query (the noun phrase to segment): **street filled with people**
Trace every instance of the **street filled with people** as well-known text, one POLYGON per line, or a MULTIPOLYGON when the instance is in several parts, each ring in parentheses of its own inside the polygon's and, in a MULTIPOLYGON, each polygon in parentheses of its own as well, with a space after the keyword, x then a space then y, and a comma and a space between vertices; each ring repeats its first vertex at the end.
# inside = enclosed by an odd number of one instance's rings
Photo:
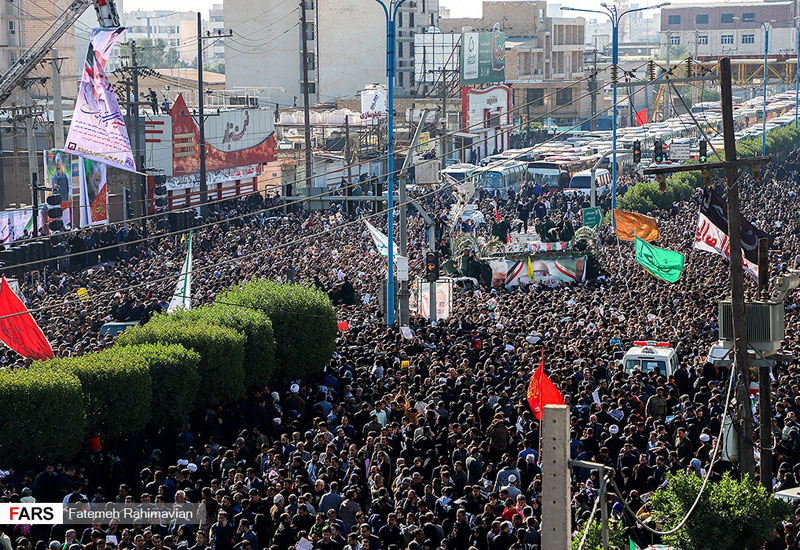
MULTIPOLYGON (((702 188, 689 199, 653 213, 661 236, 655 244, 685 254, 684 272, 674 285, 655 278, 634 261, 632 243, 618 241, 609 225, 600 230, 596 277, 569 284, 491 288, 484 285, 455 292, 449 317, 432 324, 412 311, 408 330, 387 326, 378 295, 387 269, 360 217, 386 231, 386 216, 335 203, 327 210, 283 209, 276 197, 256 196, 220 204, 194 234, 193 307, 205 304, 230 285, 256 277, 315 285, 335 299, 339 321, 347 321, 324 373, 311 379, 278 379, 235 405, 199 411, 184 425, 151 427, 124 441, 103 441, 101 449, 85 449, 71 461, 0 465, 0 502, 202 503, 203 518, 199 526, 172 524, 56 526, 0 525, 0 550, 205 550, 309 550, 534 550, 542 544, 542 466, 539 424, 527 402, 528 381, 540 362, 570 409, 570 457, 613 466, 616 490, 609 496, 609 510, 639 547, 662 542, 641 528, 624 503, 645 520, 649 496, 677 471, 718 480, 733 465, 719 457, 718 442, 730 372, 707 361, 708 348, 718 340, 717 302, 729 292, 727 260, 693 248, 702 188), (619 354, 639 340, 668 341, 676 351, 680 367, 671 375, 655 371, 626 373, 619 354)), ((166 309, 186 252, 186 241, 178 236, 143 239, 141 229, 122 225, 76 233, 67 242, 73 252, 92 251, 72 259, 69 269, 30 267, 20 281, 21 296, 60 358, 110 347, 114 338, 99 331, 106 322, 145 321, 166 309)), ((486 223, 460 223, 455 230, 487 239, 521 231, 538 234, 542 241, 569 241, 581 225, 582 198, 527 185, 505 200, 482 194, 478 201, 486 223)), ((776 238, 769 256, 772 275, 800 267, 800 223, 796 215, 798 159, 795 153, 762 171, 760 182, 745 175, 739 183, 744 217, 776 238)), ((800 370, 796 360, 779 362, 772 373, 772 418, 776 442, 772 449, 774 489, 800 487, 800 370)), ((598 471, 575 467, 571 481, 573 529, 578 530, 590 515, 599 491, 598 471)), ((435 221, 438 250, 451 249, 447 219, 452 193, 419 189, 412 193, 435 221)), ((408 240, 411 278, 421 277, 428 237, 422 217, 411 211, 408 240)), ((785 353, 800 357, 800 300, 794 294, 787 297, 785 353)), ((795 519, 776 526, 770 549, 800 549, 800 509, 795 519)), ((2 368, 27 368, 31 361, 3 348, 0 357, 2 368)), ((747 296, 756 296, 755 281, 746 276, 747 296)), ((620 192, 634 180, 621 176, 620 192)))

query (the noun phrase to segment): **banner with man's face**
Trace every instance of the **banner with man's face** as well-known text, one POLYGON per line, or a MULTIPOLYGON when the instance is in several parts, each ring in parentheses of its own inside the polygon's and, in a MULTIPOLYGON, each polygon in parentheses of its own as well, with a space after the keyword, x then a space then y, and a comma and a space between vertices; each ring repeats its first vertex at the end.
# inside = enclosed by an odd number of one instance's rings
POLYGON ((106 172, 107 168, 105 164, 90 159, 82 158, 80 164, 80 211, 81 227, 108 224, 108 204, 106 172))
POLYGON ((45 186, 51 188, 47 195, 59 195, 61 199, 62 219, 66 230, 72 229, 72 192, 73 188, 72 165, 72 157, 61 150, 49 150, 44 152, 44 162, 45 186))

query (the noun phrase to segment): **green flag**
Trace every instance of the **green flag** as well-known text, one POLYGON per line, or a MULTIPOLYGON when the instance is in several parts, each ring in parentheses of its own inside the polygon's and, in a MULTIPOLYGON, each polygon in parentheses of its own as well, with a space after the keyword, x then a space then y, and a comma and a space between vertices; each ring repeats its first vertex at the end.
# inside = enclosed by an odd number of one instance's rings
POLYGON ((632 550, 639 550, 639 548, 634 542, 632 539, 629 539, 630 544, 629 549, 632 550))
POLYGON ((677 252, 656 247, 637 237, 635 239, 635 251, 636 261, 652 275, 667 282, 673 283, 677 281, 682 273, 684 262, 684 256, 677 252))

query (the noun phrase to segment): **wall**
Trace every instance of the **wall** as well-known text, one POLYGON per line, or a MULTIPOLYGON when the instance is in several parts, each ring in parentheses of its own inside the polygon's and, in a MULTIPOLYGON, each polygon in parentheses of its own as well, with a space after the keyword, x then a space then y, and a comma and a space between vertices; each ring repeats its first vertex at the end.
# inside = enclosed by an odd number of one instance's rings
POLYGON ((329 0, 318 2, 318 15, 320 23, 318 28, 319 44, 319 93, 321 102, 354 94, 369 84, 386 82, 386 60, 385 51, 386 45, 384 13, 375 0, 350 0, 346 2, 333 2, 329 0))

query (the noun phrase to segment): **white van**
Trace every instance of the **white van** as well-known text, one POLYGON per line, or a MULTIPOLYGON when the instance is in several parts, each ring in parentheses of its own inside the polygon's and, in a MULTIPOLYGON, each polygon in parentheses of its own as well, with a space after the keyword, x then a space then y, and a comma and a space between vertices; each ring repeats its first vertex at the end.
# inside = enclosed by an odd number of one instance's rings
MULTIPOLYGON (((591 191, 591 170, 584 170, 574 174, 571 178, 570 183, 568 188, 563 191, 567 194, 583 194, 590 197, 591 191)), ((595 175, 595 181, 597 192, 597 197, 602 196, 610 190, 612 179, 610 172, 605 169, 597 169, 595 175)))
POLYGON ((646 373, 657 369, 659 373, 665 376, 669 376, 676 372, 679 366, 677 354, 675 350, 669 342, 645 341, 636 341, 633 346, 627 351, 623 357, 623 368, 626 373, 630 374, 636 369, 646 373))

